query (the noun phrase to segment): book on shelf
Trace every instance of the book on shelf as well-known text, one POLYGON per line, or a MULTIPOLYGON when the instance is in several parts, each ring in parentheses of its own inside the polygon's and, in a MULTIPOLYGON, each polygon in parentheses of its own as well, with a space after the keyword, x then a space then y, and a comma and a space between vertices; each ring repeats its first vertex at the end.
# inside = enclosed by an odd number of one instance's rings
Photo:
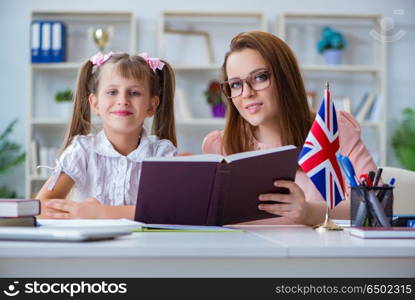
POLYGON ((285 146, 272 149, 252 151, 225 156, 210 154, 174 157, 148 158, 143 161, 136 208, 135 220, 149 224, 215 225, 233 224, 261 219, 279 217, 258 209, 259 202, 258 195, 265 193, 289 193, 287 189, 274 186, 274 180, 281 179, 294 181, 297 168, 298 168, 297 159, 299 151, 295 146, 285 146))
POLYGON ((31 174, 34 175, 39 175, 39 172, 37 167, 39 164, 39 148, 38 144, 36 140, 31 140, 30 145, 30 156, 31 174))
POLYGON ((358 122, 362 122, 367 119, 366 118, 375 98, 375 94, 372 92, 371 92, 367 94, 367 97, 366 97, 362 100, 363 102, 358 111, 356 111, 355 117, 358 122))
POLYGON ((0 220, 0 227, 3 226, 16 226, 21 227, 19 226, 31 227, 35 227, 36 225, 36 217, 32 216, 27 216, 29 217, 1 217, 0 220))
POLYGON ((369 121, 374 122, 378 122, 381 118, 382 108, 380 95, 376 95, 376 96, 370 109, 366 116, 366 120, 369 121))
POLYGON ((359 102, 356 107, 355 106, 352 112, 353 116, 355 116, 355 118, 358 113, 362 108, 365 102, 365 101, 369 94, 368 92, 365 92, 363 96, 359 102))
POLYGON ((48 177, 49 176, 51 172, 51 168, 53 168, 54 167, 56 163, 56 159, 58 155, 59 149, 56 147, 47 147, 41 146, 37 149, 39 149, 39 160, 37 165, 36 163, 36 173, 33 173, 40 175, 44 177, 48 177))
POLYGON ((350 230, 350 234, 357 237, 367 239, 415 239, 415 228, 407 227, 388 227, 390 228, 384 227, 351 227, 350 230))
POLYGON ((175 111, 179 120, 190 120, 192 119, 192 115, 191 110, 188 104, 184 90, 181 88, 176 88, 175 97, 175 111))
POLYGON ((15 217, 32 216, 36 216, 40 214, 40 200, 34 199, 0 199, 0 217, 15 217))

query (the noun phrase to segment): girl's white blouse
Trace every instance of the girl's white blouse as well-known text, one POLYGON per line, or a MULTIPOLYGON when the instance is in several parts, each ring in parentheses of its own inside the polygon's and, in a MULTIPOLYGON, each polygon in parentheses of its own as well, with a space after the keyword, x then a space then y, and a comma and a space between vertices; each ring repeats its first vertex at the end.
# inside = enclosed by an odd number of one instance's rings
POLYGON ((156 136, 152 135, 147 135, 146 131, 143 127, 139 146, 127 156, 125 156, 117 152, 107 138, 103 130, 96 135, 90 135, 86 136, 82 135, 75 136, 72 142, 65 150, 57 160, 57 164, 51 176, 51 181, 47 189, 52 191, 62 171, 72 178, 75 183, 73 200, 80 201, 90 197, 95 198, 103 204, 115 206, 120 205, 135 205, 137 200, 139 182, 142 162, 145 158, 154 157, 173 156, 177 154, 177 149, 170 141, 165 139, 161 140, 156 136))

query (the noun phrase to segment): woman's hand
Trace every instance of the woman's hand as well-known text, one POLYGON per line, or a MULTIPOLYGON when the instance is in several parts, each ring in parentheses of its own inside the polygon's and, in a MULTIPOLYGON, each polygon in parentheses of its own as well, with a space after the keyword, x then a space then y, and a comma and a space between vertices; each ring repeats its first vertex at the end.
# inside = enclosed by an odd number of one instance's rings
POLYGON ((289 194, 269 193, 271 194, 262 194, 258 197, 260 201, 275 201, 280 202, 275 204, 261 204, 257 207, 261 210, 288 218, 294 222, 300 224, 304 224, 309 207, 307 202, 303 191, 296 183, 292 181, 279 180, 274 182, 274 185, 278 187, 284 187, 289 190, 289 194))
POLYGON ((87 198, 82 202, 77 202, 69 200, 61 199, 53 199, 47 200, 46 205, 48 209, 45 214, 47 218, 60 219, 89 219, 100 218, 102 209, 104 207, 97 199, 93 198, 87 198))

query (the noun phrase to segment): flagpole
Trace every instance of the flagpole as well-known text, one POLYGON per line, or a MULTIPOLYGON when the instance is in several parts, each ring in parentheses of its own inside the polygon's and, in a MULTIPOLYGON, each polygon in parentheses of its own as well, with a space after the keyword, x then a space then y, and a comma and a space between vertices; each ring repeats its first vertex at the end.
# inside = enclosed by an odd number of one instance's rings
MULTIPOLYGON (((314 229, 319 232, 334 231, 340 231, 344 228, 336 224, 331 220, 330 215, 330 209, 329 204, 328 206, 326 202, 326 210, 324 222, 320 224, 313 226, 313 230, 314 229)), ((329 83, 330 82, 326 81, 326 89, 325 93, 329 91, 329 83)))
POLYGON ((313 230, 314 229, 319 232, 334 231, 340 231, 344 228, 336 224, 331 220, 330 215, 330 209, 326 204, 326 210, 325 219, 323 223, 313 226, 313 230))

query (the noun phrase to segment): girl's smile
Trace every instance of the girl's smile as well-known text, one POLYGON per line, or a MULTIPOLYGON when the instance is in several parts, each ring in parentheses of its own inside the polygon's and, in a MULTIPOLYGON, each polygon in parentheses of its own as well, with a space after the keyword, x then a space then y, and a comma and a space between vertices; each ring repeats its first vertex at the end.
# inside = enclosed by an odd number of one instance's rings
POLYGON ((111 114, 114 114, 121 117, 125 117, 129 116, 133 114, 132 112, 125 110, 119 110, 111 112, 111 114))

